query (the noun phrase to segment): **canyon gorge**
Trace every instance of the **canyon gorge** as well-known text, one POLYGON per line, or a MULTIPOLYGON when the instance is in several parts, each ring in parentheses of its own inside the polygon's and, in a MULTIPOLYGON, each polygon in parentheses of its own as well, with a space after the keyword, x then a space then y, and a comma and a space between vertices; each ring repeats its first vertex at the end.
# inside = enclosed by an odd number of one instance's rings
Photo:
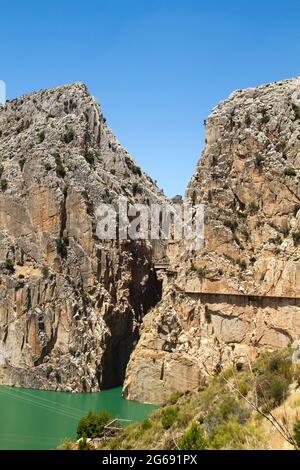
POLYGON ((126 398, 151 403, 162 403, 173 393, 200 389, 209 377, 232 365, 240 368, 263 352, 298 344, 300 333, 300 79, 296 78, 235 92, 214 108, 205 123, 205 148, 186 190, 184 201, 194 205, 205 204, 204 247, 188 250, 184 240, 155 243, 150 240, 102 240, 97 237, 97 206, 102 202, 115 205, 120 196, 127 197, 130 203, 155 204, 171 203, 151 178, 144 173, 119 143, 106 123, 100 107, 84 86, 78 83, 26 95, 0 106, 0 238, 0 384, 61 391, 90 392, 124 384, 123 394, 126 398))

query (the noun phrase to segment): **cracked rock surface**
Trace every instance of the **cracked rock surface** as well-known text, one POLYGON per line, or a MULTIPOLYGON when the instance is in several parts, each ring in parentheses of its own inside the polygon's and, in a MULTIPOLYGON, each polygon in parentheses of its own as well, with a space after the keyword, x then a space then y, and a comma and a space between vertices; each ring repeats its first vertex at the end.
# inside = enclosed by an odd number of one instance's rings
POLYGON ((264 350, 272 350, 289 345, 300 337, 300 78, 293 79, 235 92, 226 100, 215 107, 206 121, 206 142, 204 151, 186 191, 185 200, 205 204, 205 247, 199 251, 187 251, 182 243, 170 245, 168 250, 174 276, 165 276, 163 298, 144 318, 141 337, 128 365, 124 389, 125 396, 131 399, 161 403, 173 392, 198 389, 208 377, 225 367, 235 364, 238 368, 264 350))
POLYGON ((0 358, 0 384, 67 391, 93 391, 122 384, 129 356, 139 336, 139 326, 144 315, 160 298, 161 287, 153 268, 153 247, 147 242, 120 242, 99 240, 96 231, 96 210, 100 202, 116 204, 119 196, 127 196, 130 201, 147 203, 165 201, 164 196, 151 179, 139 168, 117 140, 108 126, 97 103, 81 83, 30 94, 8 102, 0 108, 0 358))

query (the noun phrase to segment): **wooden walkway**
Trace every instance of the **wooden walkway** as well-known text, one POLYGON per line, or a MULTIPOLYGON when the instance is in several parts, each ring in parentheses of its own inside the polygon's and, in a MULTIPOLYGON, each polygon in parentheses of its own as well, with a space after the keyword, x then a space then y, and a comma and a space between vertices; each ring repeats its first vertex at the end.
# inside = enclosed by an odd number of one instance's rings
POLYGON ((165 272, 167 275, 168 276, 175 276, 176 272, 176 271, 172 269, 170 263, 166 262, 156 262, 155 264, 154 262, 154 267, 155 271, 161 272, 165 272))
POLYGON ((184 290, 177 286, 181 292, 191 297, 198 298, 204 302, 211 303, 227 303, 241 305, 259 304, 263 306, 274 305, 282 306, 289 305, 300 307, 300 297, 279 296, 271 295, 254 294, 232 293, 219 293, 221 292, 211 293, 199 291, 184 290))
POLYGON ((132 420, 123 419, 119 418, 115 418, 107 424, 104 428, 103 433, 103 437, 107 438, 112 436, 119 432, 126 426, 132 422, 132 420))
POLYGON ((169 270, 170 268, 170 263, 164 262, 156 262, 158 263, 154 263, 154 269, 157 270, 169 270))

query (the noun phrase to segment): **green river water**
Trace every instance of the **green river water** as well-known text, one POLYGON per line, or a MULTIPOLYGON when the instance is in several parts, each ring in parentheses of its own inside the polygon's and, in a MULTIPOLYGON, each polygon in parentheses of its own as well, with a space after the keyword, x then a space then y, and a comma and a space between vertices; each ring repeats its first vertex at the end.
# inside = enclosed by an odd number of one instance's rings
POLYGON ((76 427, 79 420, 89 410, 99 411, 105 408, 112 416, 135 421, 143 421, 155 407, 154 405, 147 405, 131 401, 123 400, 121 394, 121 387, 103 391, 99 393, 82 393, 78 394, 13 388, 9 387, 0 387, 0 449, 30 450, 53 449, 66 437, 73 439, 76 437, 76 427))

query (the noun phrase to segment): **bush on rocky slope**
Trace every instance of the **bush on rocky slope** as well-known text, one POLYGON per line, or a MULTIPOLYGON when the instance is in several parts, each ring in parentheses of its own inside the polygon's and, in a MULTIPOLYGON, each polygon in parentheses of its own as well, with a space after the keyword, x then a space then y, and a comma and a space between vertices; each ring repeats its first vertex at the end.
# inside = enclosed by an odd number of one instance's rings
POLYGON ((95 412, 91 411, 79 421, 77 428, 77 437, 80 438, 88 437, 89 438, 96 438, 101 436, 105 425, 111 420, 110 416, 106 410, 102 410, 98 416, 95 412))
POLYGON ((265 353, 251 366, 244 366, 243 370, 230 369, 225 371, 217 377, 212 378, 208 387, 195 393, 187 393, 183 396, 177 398, 176 407, 172 396, 169 403, 155 411, 147 420, 147 424, 132 424, 126 428, 115 437, 104 441, 100 444, 99 449, 182 449, 190 450, 201 449, 254 449, 265 448, 267 444, 262 424, 268 420, 258 413, 263 412, 268 417, 271 411, 286 399, 293 383, 296 388, 299 369, 290 361, 291 351, 287 349, 274 353, 265 353), (254 411, 256 406, 259 412, 254 411))

